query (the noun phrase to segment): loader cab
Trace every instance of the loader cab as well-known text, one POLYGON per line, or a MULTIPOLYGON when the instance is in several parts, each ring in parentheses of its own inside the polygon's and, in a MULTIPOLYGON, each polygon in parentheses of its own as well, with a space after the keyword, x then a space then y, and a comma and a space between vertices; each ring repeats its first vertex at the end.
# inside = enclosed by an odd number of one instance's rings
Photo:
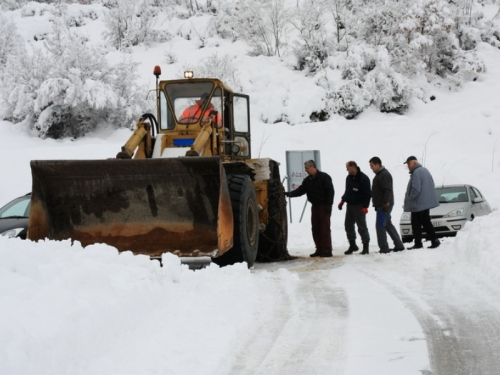
POLYGON ((251 159, 250 136, 250 124, 249 99, 248 95, 234 93, 218 79, 185 79, 183 80, 161 81, 158 86, 158 106, 157 113, 159 133, 175 133, 194 134, 200 131, 204 119, 211 116, 215 119, 216 126, 220 134, 220 142, 223 143, 218 154, 225 159, 251 159))
POLYGON ((232 112, 233 122, 232 120, 233 128, 233 136, 232 138, 239 150, 234 150, 239 157, 247 159, 251 158, 250 139, 250 123, 249 100, 249 96, 241 94, 233 94, 232 104, 233 114, 232 112))

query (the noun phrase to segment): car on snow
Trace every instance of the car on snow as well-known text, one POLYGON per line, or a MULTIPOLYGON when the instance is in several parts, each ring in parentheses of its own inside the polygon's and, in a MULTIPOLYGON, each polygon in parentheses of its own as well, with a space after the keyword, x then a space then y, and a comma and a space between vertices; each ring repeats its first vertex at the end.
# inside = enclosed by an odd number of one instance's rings
POLYGON ((28 224, 28 218, 30 209, 31 197, 31 193, 28 193, 11 201, 1 208, 0 209, 0 235, 8 237, 18 237, 22 239, 26 239, 28 224))
MULTIPOLYGON (((459 230, 463 228, 467 221, 472 221, 475 217, 486 215, 492 212, 491 208, 485 197, 476 187, 469 185, 443 185, 434 189, 439 200, 439 206, 430 210, 430 217, 435 230, 438 237, 455 236, 459 230)), ((411 214, 408 212, 403 212, 400 221, 400 231, 403 242, 411 242, 414 240, 411 226, 411 214)))

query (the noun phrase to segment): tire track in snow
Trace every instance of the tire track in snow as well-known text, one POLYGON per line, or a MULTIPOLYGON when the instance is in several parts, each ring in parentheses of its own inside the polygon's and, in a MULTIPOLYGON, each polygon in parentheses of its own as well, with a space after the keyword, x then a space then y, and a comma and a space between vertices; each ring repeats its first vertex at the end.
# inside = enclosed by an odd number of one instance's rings
POLYGON ((460 292, 461 299, 450 298, 443 289, 444 276, 437 272, 426 274, 422 290, 415 293, 410 290, 408 285, 394 285, 394 276, 389 278, 378 270, 369 269, 361 264, 357 269, 385 287, 407 305, 421 325, 426 337, 431 365, 431 370, 424 375, 486 375, 498 373, 500 366, 500 316, 497 308, 489 302, 498 300, 498 293, 491 291, 489 298, 477 294, 476 290, 468 284, 466 279, 460 286, 455 286, 460 292))
POLYGON ((232 369, 227 373, 232 374, 323 374, 342 373, 345 364, 344 345, 347 334, 347 328, 348 306, 347 297, 342 289, 333 285, 328 281, 327 274, 334 266, 332 260, 317 262, 310 260, 299 259, 285 264, 267 265, 259 269, 271 270, 285 267, 292 272, 296 272, 302 282, 295 293, 280 306, 276 315, 256 333, 251 342, 247 343, 245 352, 239 354, 232 369))

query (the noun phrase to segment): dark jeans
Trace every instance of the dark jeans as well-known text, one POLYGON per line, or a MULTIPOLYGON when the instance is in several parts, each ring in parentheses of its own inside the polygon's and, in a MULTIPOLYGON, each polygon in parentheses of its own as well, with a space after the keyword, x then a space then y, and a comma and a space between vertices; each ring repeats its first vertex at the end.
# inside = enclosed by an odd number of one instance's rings
POLYGON ((369 243, 370 239, 369 232, 367 226, 366 219, 366 215, 362 213, 362 205, 360 204, 357 205, 347 204, 345 220, 345 229, 349 242, 352 242, 356 240, 355 225, 356 224, 358 228, 358 232, 360 236, 363 243, 369 243))
POLYGON ((376 209, 377 216, 376 221, 376 229, 378 245, 381 251, 389 251, 389 246, 387 240, 387 235, 388 233, 393 242, 396 249, 401 249, 405 247, 397 231, 392 222, 391 218, 391 214, 393 206, 390 206, 386 213, 380 208, 376 209))
POLYGON ((311 215, 312 233, 316 248, 317 253, 332 254, 332 245, 331 236, 330 221, 331 211, 325 206, 314 206, 313 204, 311 211, 311 215))
POLYGON ((424 228, 427 236, 428 240, 434 241, 437 239, 433 225, 430 218, 429 209, 423 211, 417 212, 411 212, 411 224, 414 237, 415 241, 415 244, 422 245, 422 227, 424 228))

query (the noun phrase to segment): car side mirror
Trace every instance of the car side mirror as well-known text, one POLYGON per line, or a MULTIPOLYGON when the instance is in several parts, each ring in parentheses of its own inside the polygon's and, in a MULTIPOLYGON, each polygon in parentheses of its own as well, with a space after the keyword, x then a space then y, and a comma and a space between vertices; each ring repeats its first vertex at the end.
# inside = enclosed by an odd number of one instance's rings
POLYGON ((477 197, 475 198, 474 198, 472 202, 475 203, 479 203, 484 202, 484 198, 477 197))

